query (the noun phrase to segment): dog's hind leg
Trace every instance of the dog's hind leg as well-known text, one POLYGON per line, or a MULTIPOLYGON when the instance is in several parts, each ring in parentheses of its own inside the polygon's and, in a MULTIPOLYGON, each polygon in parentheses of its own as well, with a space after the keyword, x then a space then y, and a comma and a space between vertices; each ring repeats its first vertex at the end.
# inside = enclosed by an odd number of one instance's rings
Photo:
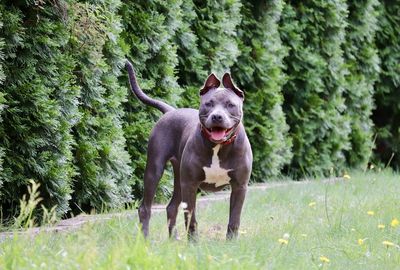
MULTIPOLYGON (((191 241, 196 241, 197 239, 197 225, 195 209, 196 209, 196 194, 199 186, 200 185, 196 183, 192 184, 188 184, 187 182, 181 181, 182 202, 186 202, 187 206, 184 211, 185 225, 187 231, 188 239, 191 241)), ((182 177, 186 177, 184 176, 182 175, 182 177)))
POLYGON ((144 177, 144 187, 143 200, 138 210, 139 217, 142 228, 142 232, 146 238, 148 236, 149 228, 149 222, 151 215, 151 208, 157 187, 164 170, 165 165, 169 158, 169 153, 157 151, 158 147, 157 140, 150 139, 148 150, 147 161, 144 177))
POLYGON ((179 206, 181 202, 181 198, 180 177, 180 166, 179 162, 175 159, 172 159, 171 162, 173 167, 174 177, 174 185, 173 194, 171 199, 166 209, 167 213, 168 228, 169 232, 169 237, 172 238, 172 237, 176 239, 177 237, 177 233, 175 227, 177 214, 178 212, 179 206))

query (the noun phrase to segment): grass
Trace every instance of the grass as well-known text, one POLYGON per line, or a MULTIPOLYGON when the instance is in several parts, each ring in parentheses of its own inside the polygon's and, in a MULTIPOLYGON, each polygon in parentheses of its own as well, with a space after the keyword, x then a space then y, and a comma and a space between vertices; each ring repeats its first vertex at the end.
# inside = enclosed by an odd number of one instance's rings
POLYGON ((183 217, 179 216, 178 227, 182 240, 178 241, 167 240, 167 230, 165 213, 153 215, 149 241, 144 241, 138 231, 136 218, 116 218, 103 223, 95 223, 87 225, 77 231, 68 233, 42 233, 34 237, 22 235, 0 242, 0 269, 220 269, 390 269, 400 269, 400 225, 396 225, 395 218, 400 219, 400 176, 390 172, 372 173, 351 173, 351 179, 343 179, 331 184, 316 180, 309 183, 300 183, 290 182, 285 186, 279 186, 263 191, 250 191, 248 195, 242 217, 242 223, 239 240, 225 242, 225 234, 229 207, 227 202, 216 202, 198 210, 198 217, 200 238, 197 244, 188 243, 184 236, 183 217))

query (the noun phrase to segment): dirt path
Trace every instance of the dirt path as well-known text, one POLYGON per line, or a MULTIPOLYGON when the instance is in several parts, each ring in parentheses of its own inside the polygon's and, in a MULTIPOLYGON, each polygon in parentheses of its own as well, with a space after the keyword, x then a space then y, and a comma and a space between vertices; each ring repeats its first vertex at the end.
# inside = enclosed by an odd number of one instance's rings
MULTIPOLYGON (((41 232, 65 232, 78 229, 88 222, 100 222, 109 220, 118 217, 135 218, 137 215, 136 211, 127 211, 122 213, 102 214, 94 215, 82 214, 75 217, 59 221, 56 225, 53 226, 37 227, 25 230, 9 232, 4 232, 0 233, 0 242, 7 238, 12 237, 16 234, 24 234, 35 235, 41 232)), ((213 193, 197 199, 197 207, 203 207, 215 201, 229 201, 230 190, 213 193)), ((309 183, 312 181, 285 181, 283 182, 278 182, 255 184, 249 186, 249 190, 264 190, 281 186, 296 185, 304 185, 309 183)), ((166 205, 157 204, 152 207, 152 213, 157 213, 165 211, 166 205)), ((324 180, 322 181, 326 183, 333 183, 342 178, 333 178, 324 180)))

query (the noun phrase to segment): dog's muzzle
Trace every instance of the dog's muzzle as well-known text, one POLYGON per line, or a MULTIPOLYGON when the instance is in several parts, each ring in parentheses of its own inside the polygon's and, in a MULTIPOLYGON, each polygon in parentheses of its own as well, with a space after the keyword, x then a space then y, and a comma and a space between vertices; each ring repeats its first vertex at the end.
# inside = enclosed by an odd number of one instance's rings
POLYGON ((229 144, 233 142, 237 136, 238 128, 238 124, 233 127, 228 129, 226 129, 221 127, 217 127, 207 128, 205 126, 201 125, 201 132, 204 137, 210 141, 217 144, 229 144))

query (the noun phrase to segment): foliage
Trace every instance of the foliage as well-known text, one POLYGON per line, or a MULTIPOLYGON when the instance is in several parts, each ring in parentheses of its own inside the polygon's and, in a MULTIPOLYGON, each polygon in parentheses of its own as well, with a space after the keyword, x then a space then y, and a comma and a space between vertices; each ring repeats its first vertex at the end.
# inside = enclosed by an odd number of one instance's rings
MULTIPOLYGON (((5 78, 3 68, 4 55, 3 52, 4 42, 3 38, 0 38, 0 85, 1 87, 5 78)), ((2 120, 2 115, 5 105, 5 101, 4 94, 1 90, 0 93, 0 137, 4 137, 4 133, 2 125, 1 126, 2 120)), ((2 185, 3 181, 1 175, 2 169, 3 157, 4 151, 3 153, 3 148, 0 147, 0 199, 1 201, 2 193, 2 185)), ((2 9, 0 9, 0 32, 2 28, 3 26, 2 17, 2 9)))
POLYGON ((381 72, 378 80, 375 86, 376 92, 375 97, 376 107, 373 113, 373 119, 377 135, 375 157, 376 161, 388 164, 398 169, 400 168, 400 126, 399 122, 400 116, 400 109, 399 105, 400 95, 400 21, 399 13, 400 11, 400 1, 381 1, 380 5, 379 28, 376 39, 376 44, 381 62, 381 72))
POLYGON ((346 161, 343 151, 349 149, 349 140, 350 124, 345 115, 345 101, 343 95, 345 88, 345 71, 342 47, 344 43, 347 11, 347 6, 344 0, 324 1, 317 1, 300 2, 292 1, 284 7, 282 24, 280 30, 283 43, 289 48, 289 54, 284 59, 285 69, 288 79, 283 88, 284 94, 284 109, 290 129, 290 135, 293 141, 293 158, 287 172, 295 177, 306 177, 310 175, 326 175, 343 170, 346 161))
MULTIPOLYGON (((126 57, 134 63, 140 85, 148 95, 165 101, 173 106, 197 108, 199 104, 199 89, 211 71, 220 77, 225 72, 232 72, 233 79, 246 92, 244 121, 254 152, 253 181, 264 181, 283 172, 298 178, 320 175, 342 174, 346 167, 367 168, 376 137, 374 163, 389 164, 399 169, 400 161, 399 95, 400 29, 400 2, 371 0, 294 1, 192 0, 51 0, 2 0, 0 6, 0 211, 5 219, 17 215, 21 208, 20 200, 27 190, 31 179, 38 183, 43 206, 37 208, 46 215, 53 215, 45 209, 55 209, 58 216, 68 213, 121 207, 142 196, 147 141, 153 125, 160 117, 160 112, 141 103, 130 92, 124 65, 126 57)), ((163 200, 171 194, 171 170, 167 169, 157 194, 157 200, 163 200)))
POLYGON ((15 219, 14 226, 17 228, 26 228, 24 229, 31 228, 37 226, 34 213, 35 210, 42 200, 42 198, 40 198, 40 194, 38 190, 40 185, 31 180, 30 183, 32 185, 28 185, 28 199, 25 193, 20 201, 20 210, 19 214, 15 219))
MULTIPOLYGON (((230 69, 235 63, 240 53, 236 40, 237 30, 242 18, 240 11, 242 6, 241 2, 237 0, 225 1, 200 1, 197 0, 193 1, 195 11, 197 15, 197 19, 194 21, 193 28, 198 40, 198 47, 200 52, 205 59, 202 67, 197 67, 201 70, 207 71, 207 75, 214 71, 217 74, 222 74, 230 69)), ((205 78, 200 81, 196 81, 201 84, 199 86, 203 85, 205 78)), ((194 80, 192 84, 196 83, 194 80)))
POLYGON ((5 150, 2 175, 3 182, 1 207, 5 217, 13 213, 18 205, 29 179, 33 179, 41 184, 41 193, 44 199, 43 203, 50 208, 57 204, 57 214, 62 214, 69 210, 68 202, 71 197, 74 169, 71 162, 72 158, 71 147, 73 140, 71 134, 71 128, 77 116, 75 107, 77 91, 72 85, 73 81, 73 62, 69 54, 63 54, 68 40, 67 27, 59 13, 61 7, 50 3, 38 7, 39 3, 5 1, 1 6, 4 23, 1 35, 5 42, 4 51, 5 73, 6 77, 2 88, 6 95, 8 109, 3 112, 3 123, 4 135, 0 139, 0 145, 5 150))
MULTIPOLYGON (((170 0, 166 1, 156 0, 149 1, 145 0, 135 1, 131 0, 124 2, 120 12, 123 20, 124 30, 121 35, 123 47, 127 56, 131 60, 138 75, 141 88, 151 97, 158 98, 174 106, 179 99, 180 89, 174 71, 177 64, 177 58, 176 47, 173 43, 173 36, 180 23, 180 0, 170 0)), ((126 114, 124 120, 124 129, 129 153, 133 157, 132 168, 135 173, 133 177, 133 194, 137 197, 142 196, 143 180, 146 158, 147 141, 152 128, 160 116, 160 112, 141 103, 130 92, 128 101, 125 105, 126 114)), ((170 187, 157 195, 164 197, 169 195, 171 189, 170 187)), ((161 185, 170 186, 168 177, 163 177, 161 185)), ((123 76, 123 81, 127 86, 127 78, 123 76)), ((166 176, 172 176, 169 172, 166 176)))
POLYGON ((194 26, 198 18, 198 16, 195 10, 195 5, 192 0, 188 1, 183 1, 181 9, 182 9, 182 21, 180 26, 177 30, 175 36, 175 42, 177 46, 178 61, 179 61, 177 68, 178 78, 179 85, 184 88, 180 101, 179 107, 199 108, 199 90, 203 84, 208 75, 206 70, 204 68, 207 57, 200 52, 199 45, 201 41, 195 32, 194 26))
POLYGON ((124 63, 123 53, 118 46, 118 37, 122 29, 120 19, 117 13, 120 4, 119 0, 107 0, 103 1, 76 2, 71 7, 73 12, 70 47, 70 53, 74 55, 76 80, 81 92, 79 110, 81 117, 74 127, 73 131, 76 142, 74 149, 74 161, 78 174, 74 179, 74 204, 79 208, 75 211, 83 210, 111 208, 120 207, 131 201, 131 176, 130 157, 125 149, 126 143, 122 130, 124 112, 122 104, 126 99, 126 89, 119 84, 118 79, 120 69, 124 63))
MULTIPOLYGON (((3 52, 4 44, 4 40, 1 36, 0 41, 0 85, 2 84, 5 78, 5 75, 3 69, 4 54, 3 52)), ((0 9, 0 18, 1 16, 0 25, 0 29, 4 28, 3 27, 3 21, 2 9, 0 9)))
MULTIPOLYGON (((183 7, 183 24, 177 34, 177 41, 179 45, 179 83, 185 87, 181 103, 185 107, 199 108, 199 90, 209 74, 214 73, 221 78, 224 72, 228 72, 235 62, 240 54, 237 42, 237 31, 241 21, 241 1, 237 0, 229 1, 203 1, 191 0, 186 2, 183 7)), ((232 74, 234 79, 236 74, 232 74)))
POLYGON ((377 79, 379 72, 379 60, 375 43, 375 35, 378 25, 378 16, 377 7, 380 3, 376 0, 366 0, 364 1, 348 1, 349 5, 348 25, 346 32, 346 42, 343 47, 346 64, 348 71, 346 78, 347 88, 344 94, 346 101, 346 113, 349 118, 351 126, 351 131, 349 135, 351 144, 350 149, 346 152, 347 164, 352 167, 357 167, 366 168, 371 156, 373 147, 373 124, 371 118, 372 111, 374 104, 373 100, 374 84, 377 79))
POLYGON ((245 125, 247 133, 254 148, 254 157, 252 175, 252 181, 260 182, 279 174, 284 164, 290 163, 291 155, 290 149, 291 144, 287 133, 288 129, 282 109, 283 98, 281 89, 285 79, 282 71, 283 67, 282 59, 286 54, 285 48, 282 46, 278 31, 278 25, 283 7, 283 1, 253 1, 245 3, 242 9, 243 19, 238 33, 237 42, 242 53, 239 57, 232 70, 233 74, 237 77, 240 87, 245 90, 245 125))
POLYGON ((49 212, 40 202, 42 201, 39 191, 40 184, 36 183, 32 180, 30 180, 30 185, 28 185, 28 194, 24 194, 20 202, 20 207, 19 205, 20 210, 18 215, 14 221, 13 227, 17 229, 23 228, 24 229, 32 228, 38 225, 36 218, 37 214, 36 214, 38 206, 41 206, 43 215, 40 222, 42 224, 54 224, 57 219, 55 209, 56 209, 56 205, 51 208, 49 212))

